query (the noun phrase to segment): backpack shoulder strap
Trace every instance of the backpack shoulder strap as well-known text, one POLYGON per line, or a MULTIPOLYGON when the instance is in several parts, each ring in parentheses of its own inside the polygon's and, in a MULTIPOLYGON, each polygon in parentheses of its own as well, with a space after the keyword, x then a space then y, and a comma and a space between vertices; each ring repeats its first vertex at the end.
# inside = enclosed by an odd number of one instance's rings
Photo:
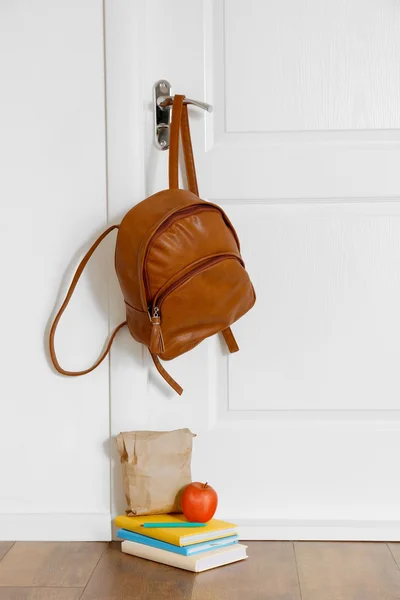
POLYGON ((174 380, 164 368, 161 363, 157 355, 154 354, 150 351, 151 356, 153 361, 156 368, 160 374, 164 379, 174 390, 178 395, 182 395, 183 391, 182 387, 174 380))
POLYGON ((55 342, 54 344, 56 330, 61 317, 69 303, 76 286, 89 260, 96 249, 106 236, 112 231, 120 227, 114 224, 101 234, 88 251, 80 263, 73 278, 63 303, 56 316, 51 327, 49 338, 49 345, 51 360, 56 370, 63 375, 72 376, 77 376, 86 374, 94 370, 102 362, 109 352, 115 337, 118 332, 126 323, 125 321, 118 325, 113 331, 104 351, 96 362, 91 367, 81 371, 68 371, 63 369, 60 365, 57 358, 55 350, 55 342))
POLYGON ((229 327, 221 331, 224 338, 226 344, 230 353, 234 353, 238 351, 239 351, 239 347, 237 343, 233 333, 230 327, 229 327))

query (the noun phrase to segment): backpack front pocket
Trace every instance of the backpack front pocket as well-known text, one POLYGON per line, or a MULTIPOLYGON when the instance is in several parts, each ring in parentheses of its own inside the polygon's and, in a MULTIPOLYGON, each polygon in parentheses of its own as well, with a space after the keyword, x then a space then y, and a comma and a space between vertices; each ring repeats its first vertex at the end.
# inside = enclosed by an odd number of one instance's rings
POLYGON ((163 286, 155 296, 151 309, 151 320, 153 324, 152 344, 150 350, 165 360, 170 360, 193 348, 205 338, 225 329, 247 312, 255 302, 254 290, 240 256, 234 253, 228 253, 208 257, 182 271, 163 286))
POLYGON ((159 289, 179 271, 189 268, 193 264, 212 256, 224 253, 239 253, 239 245, 230 228, 226 224, 222 213, 218 209, 206 204, 202 204, 183 209, 170 216, 154 233, 148 243, 143 262, 143 280, 146 297, 149 301, 153 300, 159 289))

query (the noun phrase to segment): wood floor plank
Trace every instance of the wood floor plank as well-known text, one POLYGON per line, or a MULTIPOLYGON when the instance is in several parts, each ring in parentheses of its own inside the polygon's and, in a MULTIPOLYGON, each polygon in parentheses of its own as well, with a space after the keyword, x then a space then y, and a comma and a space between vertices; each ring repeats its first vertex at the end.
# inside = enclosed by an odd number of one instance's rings
POLYGON ((293 546, 292 542, 256 542, 240 542, 248 546, 248 559, 238 563, 205 572, 196 576, 191 600, 301 600, 298 582, 297 570, 293 546))
POLYGON ((2 587, 0 590, 0 600, 79 600, 83 588, 46 588, 24 587, 2 587))
POLYGON ((0 562, 0 586, 58 587, 85 587, 99 559, 107 544, 99 542, 16 542, 0 562))
POLYGON ((334 542, 296 542, 295 546, 301 591, 303 600, 400 600, 400 572, 395 563, 387 545, 382 543, 334 542))
POLYGON ((0 561, 13 545, 14 543, 15 542, 2 541, 0 541, 0 561))
POLYGON ((112 542, 102 556, 80 600, 133 600, 182 600, 190 600, 194 581, 196 575, 179 569, 138 558, 122 553, 120 543, 112 542))
POLYGON ((400 570, 400 543, 389 543, 388 545, 397 564, 400 570))
POLYGON ((289 542, 248 542, 249 559, 241 562, 199 574, 195 574, 123 554, 118 543, 110 544, 109 549, 103 555, 90 580, 80 600, 129 600, 132 596, 132 591, 135 590, 135 600, 220 600, 301 600, 293 545, 289 542))

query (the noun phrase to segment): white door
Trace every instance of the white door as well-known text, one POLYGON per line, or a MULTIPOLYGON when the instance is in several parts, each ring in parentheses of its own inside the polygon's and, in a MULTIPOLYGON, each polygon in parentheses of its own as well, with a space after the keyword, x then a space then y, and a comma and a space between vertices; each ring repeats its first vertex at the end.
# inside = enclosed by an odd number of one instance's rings
MULTIPOLYGON (((167 186, 167 155, 153 146, 152 85, 162 77, 171 81, 175 92, 213 104, 212 115, 191 108, 191 121, 201 197, 222 205, 238 231, 244 258, 257 293, 256 307, 233 327, 241 352, 230 356, 217 336, 166 366, 185 390, 182 398, 173 393, 156 374, 145 351, 124 332, 114 349, 111 361, 111 434, 128 429, 171 429, 188 426, 198 435, 194 442, 193 478, 212 483, 220 497, 218 516, 238 522, 244 539, 400 539, 400 481, 398 475, 400 448, 400 77, 400 3, 394 0, 163 0, 106 2, 107 107, 108 125, 109 217, 115 223, 134 203, 167 186)), ((124 509, 118 461, 114 469, 114 511, 124 509)), ((122 317, 122 300, 115 284, 112 320, 122 317)))

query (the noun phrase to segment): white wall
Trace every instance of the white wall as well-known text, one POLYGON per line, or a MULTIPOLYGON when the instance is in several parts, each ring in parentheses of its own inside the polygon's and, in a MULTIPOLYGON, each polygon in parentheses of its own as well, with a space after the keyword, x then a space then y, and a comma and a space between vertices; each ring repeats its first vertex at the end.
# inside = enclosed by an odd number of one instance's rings
MULTIPOLYGON (((51 538, 107 539, 110 534, 108 361, 93 373, 81 378, 65 378, 56 374, 49 363, 46 349, 49 318, 60 301, 80 257, 107 223, 104 85, 103 9, 101 0, 5 0, 0 5, 0 170, 0 251, 2 291, 0 297, 1 331, 0 360, 2 367, 1 384, 0 457, 0 539, 30 539, 51 538)), ((107 335, 107 258, 111 253, 111 239, 99 252, 85 274, 60 328, 57 340, 60 361, 68 368, 82 368, 94 361, 107 335)))

